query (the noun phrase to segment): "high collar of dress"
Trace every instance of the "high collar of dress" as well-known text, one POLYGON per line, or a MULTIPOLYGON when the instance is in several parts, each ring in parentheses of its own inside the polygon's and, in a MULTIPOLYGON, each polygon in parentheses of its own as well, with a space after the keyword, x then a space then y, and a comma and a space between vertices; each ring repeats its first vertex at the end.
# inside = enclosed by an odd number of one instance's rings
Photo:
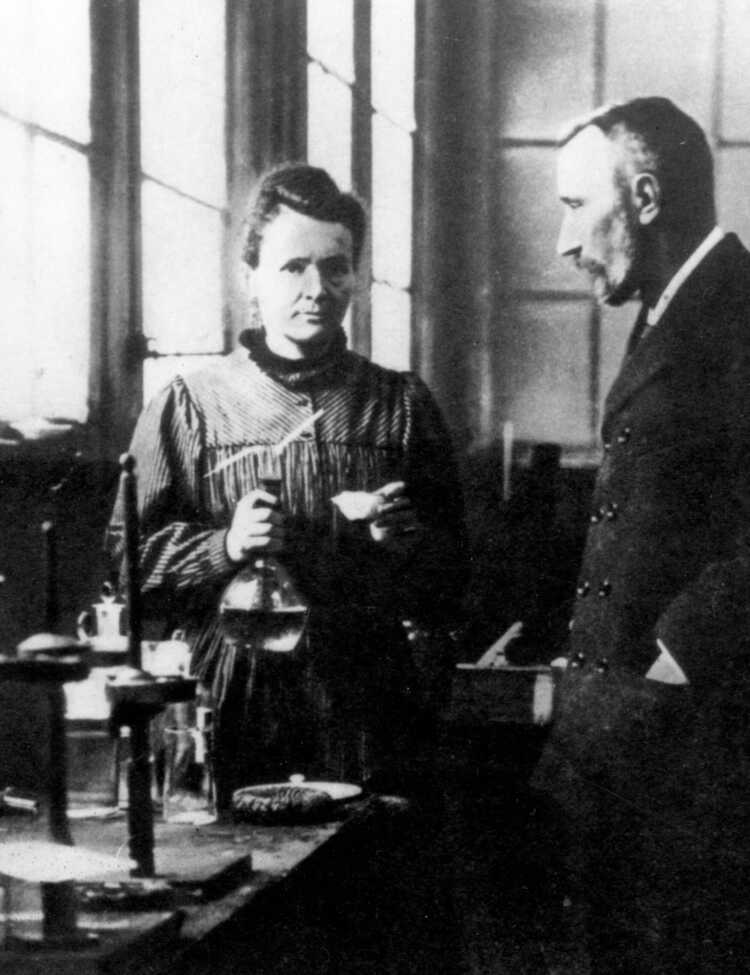
POLYGON ((290 359, 277 355, 267 346, 264 329, 252 328, 243 331, 239 337, 240 344, 247 349, 249 358, 265 373, 288 388, 297 389, 312 385, 333 376, 340 368, 347 349, 347 340, 343 329, 338 329, 327 346, 317 357, 301 359, 290 359))

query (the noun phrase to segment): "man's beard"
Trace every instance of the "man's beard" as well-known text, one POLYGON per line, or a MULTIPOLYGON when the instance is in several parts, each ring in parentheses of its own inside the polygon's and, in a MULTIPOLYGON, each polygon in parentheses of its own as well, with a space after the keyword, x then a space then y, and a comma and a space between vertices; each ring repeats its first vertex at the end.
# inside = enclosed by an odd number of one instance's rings
POLYGON ((639 291, 643 279, 644 253, 645 248, 641 229, 635 215, 626 204, 617 216, 619 224, 619 232, 611 247, 612 255, 615 259, 610 260, 608 269, 602 268, 602 272, 606 282, 606 289, 600 300, 613 307, 621 306, 639 291))

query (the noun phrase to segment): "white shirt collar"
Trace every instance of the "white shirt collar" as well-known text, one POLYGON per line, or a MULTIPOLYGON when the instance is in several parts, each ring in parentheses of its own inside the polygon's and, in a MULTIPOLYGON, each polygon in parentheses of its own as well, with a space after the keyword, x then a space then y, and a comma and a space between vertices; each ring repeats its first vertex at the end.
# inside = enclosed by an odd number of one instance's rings
POLYGON ((649 327, 656 325, 661 318, 679 289, 688 277, 708 253, 724 236, 724 231, 717 225, 689 257, 672 278, 660 296, 655 306, 649 309, 647 316, 647 323, 649 327))

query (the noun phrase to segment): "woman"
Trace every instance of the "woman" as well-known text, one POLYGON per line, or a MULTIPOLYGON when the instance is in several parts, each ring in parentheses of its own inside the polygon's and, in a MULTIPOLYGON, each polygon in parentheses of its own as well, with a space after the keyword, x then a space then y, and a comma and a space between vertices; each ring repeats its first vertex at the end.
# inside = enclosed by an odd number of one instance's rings
MULTIPOLYGON (((306 165, 283 165, 264 175, 252 199, 244 250, 256 326, 240 334, 240 348, 213 367, 175 380, 143 410, 130 447, 138 462, 143 593, 159 598, 160 613, 186 630, 193 649, 193 671, 211 688, 217 710, 219 772, 224 802, 234 786, 300 773, 383 785, 382 772, 402 771, 422 687, 402 622, 407 619, 434 630, 453 625, 462 583, 462 503, 447 433, 430 393, 416 376, 383 369, 347 350, 342 322, 350 302, 365 231, 364 211, 352 196, 341 193, 326 172, 306 165), (236 572, 261 552, 278 555, 311 607, 305 638, 294 654, 246 653, 225 640, 215 617, 220 594, 236 572), (341 491, 380 491, 380 510, 368 521, 347 521, 331 502, 341 491), (261 489, 261 473, 275 461, 274 446, 298 430, 282 452, 280 498, 261 489)), ((111 528, 114 549, 118 547, 120 517, 116 511, 111 528)))

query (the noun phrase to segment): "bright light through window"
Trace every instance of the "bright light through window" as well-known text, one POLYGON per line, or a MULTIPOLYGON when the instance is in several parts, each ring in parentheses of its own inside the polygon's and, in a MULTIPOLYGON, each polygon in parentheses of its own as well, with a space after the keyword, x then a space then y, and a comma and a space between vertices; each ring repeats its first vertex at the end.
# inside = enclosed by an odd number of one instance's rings
POLYGON ((144 333, 152 339, 153 350, 163 354, 182 352, 189 353, 221 351, 223 341, 221 264, 222 242, 222 221, 220 213, 181 197, 147 180, 142 193, 144 333))
POLYGON ((20 126, 0 122, 0 152, 11 181, 0 188, 3 231, 0 242, 3 318, 0 343, 0 418, 14 420, 31 415, 65 417, 81 421, 87 417, 89 346, 89 193, 87 160, 81 154, 42 137, 29 138, 20 126))
POLYGON ((386 367, 403 370, 410 368, 411 354, 411 305, 408 293, 385 285, 374 283, 371 290, 372 318, 373 323, 372 336, 372 360, 386 367))
POLYGON ((222 209, 226 201, 225 132, 225 0, 210 0, 192 7, 179 0, 142 0, 140 7, 141 123, 143 173, 142 206, 143 333, 151 339, 150 349, 163 357, 144 362, 144 399, 148 398, 175 373, 191 371, 204 361, 203 353, 223 353, 223 270, 224 233, 222 209))
POLYGON ((412 137, 377 113, 372 120, 373 150, 373 193, 372 216, 373 246, 373 277, 403 288, 409 287, 411 276, 412 190, 412 137))
POLYGON ((0 108, 27 122, 32 122, 82 143, 89 142, 89 91, 90 77, 89 0, 3 0, 0 4, 0 108))
POLYGON ((354 82, 353 39, 353 0, 307 0, 307 49, 310 56, 321 62, 334 71, 347 82, 354 82))
POLYGON ((90 284, 89 261, 89 177, 87 160, 80 153, 38 137, 34 142, 34 176, 35 190, 32 247, 34 258, 32 334, 29 339, 33 349, 34 367, 30 392, 32 413, 85 419, 89 360, 89 304, 90 284))
POLYGON ((308 65, 308 118, 307 125, 308 159, 310 163, 326 169, 342 189, 351 189, 351 89, 336 78, 326 72, 317 64, 313 62, 308 65))
POLYGON ((31 278, 32 272, 30 246, 31 195, 30 141, 22 127, 0 119, 0 157, 3 161, 4 176, 0 183, 0 292, 2 307, 2 326, 0 336, 0 419, 16 419, 30 412, 29 392, 32 369, 31 347, 27 339, 31 332, 31 278))
POLYGON ((372 288, 371 327, 372 357, 381 364, 403 369, 410 367, 411 325, 412 217, 413 205, 412 166, 412 133, 415 127, 414 110, 415 21, 414 3, 407 0, 374 0, 372 7, 371 38, 371 74, 373 114, 372 121, 372 274, 376 281, 372 288))
MULTIPOLYGON (((371 158, 370 184, 373 192, 368 202, 372 234, 371 277, 375 279, 372 285, 369 327, 371 357, 381 364, 397 368, 410 367, 411 330, 412 202, 412 134, 414 130, 415 5, 413 0, 375 0, 361 7, 349 0, 307 0, 308 101, 308 161, 327 169, 343 188, 351 189, 353 152, 352 116, 356 116, 360 134, 371 120, 369 137, 357 149, 358 166, 371 158), (370 50, 354 50, 354 17, 370 11, 370 50), (358 73, 369 56, 370 90, 358 73)), ((357 339, 356 315, 350 329, 357 339)))
POLYGON ((86 420, 90 339, 89 168, 86 154, 31 130, 25 123, 33 123, 83 145, 89 141, 89 95, 90 69, 88 0, 8 0, 0 5, 0 108, 15 119, 0 119, 0 155, 3 171, 0 189, 0 293, 2 328, 0 332, 0 419, 16 420, 31 415, 86 420))
POLYGON ((405 0, 373 0, 372 7, 371 38, 372 59, 371 66, 372 102, 375 109, 387 115, 405 129, 410 130, 414 129, 414 90, 413 85, 415 57, 415 23, 414 4, 405 0))
POLYGON ((183 0, 148 0, 140 5, 141 137, 142 166, 145 173, 202 200, 222 207, 225 201, 224 133, 224 0, 205 0, 200 4, 185 4, 183 0))

